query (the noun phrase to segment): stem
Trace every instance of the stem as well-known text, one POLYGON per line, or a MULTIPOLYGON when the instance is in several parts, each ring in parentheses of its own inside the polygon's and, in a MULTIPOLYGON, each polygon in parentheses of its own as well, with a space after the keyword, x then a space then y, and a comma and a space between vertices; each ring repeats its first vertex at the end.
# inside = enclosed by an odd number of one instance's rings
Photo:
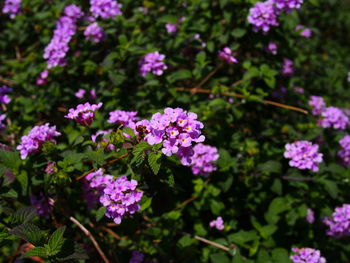
POLYGON ((314 178, 312 177, 294 177, 288 176, 284 176, 281 178, 285 180, 298 181, 314 181, 314 178))
POLYGON ((11 86, 13 83, 13 81, 5 78, 1 76, 0 77, 0 82, 1 82, 6 85, 11 86))
POLYGON ((196 235, 194 237, 195 239, 210 245, 214 246, 227 252, 230 252, 228 251, 233 250, 235 255, 235 246, 232 244, 230 245, 232 248, 227 247, 217 243, 204 238, 196 235))
POLYGON ((222 64, 220 64, 212 71, 197 85, 193 88, 191 90, 192 93, 196 93, 196 90, 200 89, 208 80, 212 78, 215 74, 222 66, 222 64))
MULTIPOLYGON (((308 111, 304 109, 288 105, 276 102, 269 100, 263 100, 264 103, 278 107, 287 109, 303 113, 304 114, 308 114, 308 111)), ((176 90, 181 91, 189 92, 193 94, 198 93, 203 93, 209 94, 213 93, 209 90, 199 88, 195 89, 176 88, 176 90)), ((246 98, 246 96, 239 94, 232 93, 226 92, 222 92, 219 94, 226 96, 240 98, 246 98)))
POLYGON ((68 218, 83 231, 86 236, 90 239, 93 244, 98 252, 105 263, 110 263, 110 262, 107 258, 103 252, 95 239, 89 231, 78 221, 73 217, 68 218))

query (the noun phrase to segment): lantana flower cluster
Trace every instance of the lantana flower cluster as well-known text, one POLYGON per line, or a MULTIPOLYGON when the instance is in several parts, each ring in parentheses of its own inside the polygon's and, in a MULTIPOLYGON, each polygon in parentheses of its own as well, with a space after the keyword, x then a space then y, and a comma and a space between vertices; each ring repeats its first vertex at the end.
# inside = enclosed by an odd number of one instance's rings
POLYGON ((122 15, 121 9, 122 5, 116 1, 114 0, 90 0, 90 11, 94 17, 99 18, 106 19, 115 17, 117 15, 122 15))
POLYGON ((45 124, 40 126, 36 126, 27 134, 29 135, 22 136, 20 145, 17 146, 17 150, 19 150, 21 155, 21 159, 26 159, 28 155, 36 152, 40 150, 41 146, 46 142, 51 142, 55 143, 56 142, 54 138, 61 135, 62 134, 56 131, 56 126, 49 126, 49 122, 45 124))
POLYGON ((268 0, 263 2, 257 2, 251 9, 250 7, 248 18, 248 22, 253 25, 253 29, 255 32, 259 31, 268 32, 271 27, 275 27, 279 25, 278 16, 283 12, 288 12, 294 9, 299 9, 304 0, 268 0))
POLYGON ((183 165, 188 166, 192 163, 192 158, 194 154, 193 144, 203 142, 206 138, 201 134, 201 130, 204 126, 201 122, 197 120, 197 114, 185 111, 180 108, 165 108, 163 113, 157 113, 153 115, 150 121, 145 120, 136 123, 135 128, 136 135, 142 126, 146 135, 144 138, 147 143, 151 145, 162 143, 162 151, 167 157, 175 154, 179 157, 183 165))
POLYGON ((283 63, 281 71, 282 75, 286 76, 288 77, 293 76, 294 72, 294 62, 292 60, 285 58, 283 59, 283 63))
POLYGON ((95 111, 102 107, 103 103, 89 105, 91 104, 87 102, 88 103, 83 104, 79 104, 76 109, 73 108, 69 109, 69 113, 64 117, 67 118, 75 120, 78 124, 79 124, 83 126, 90 126, 93 120, 95 115, 95 111))
POLYGON ((307 211, 306 221, 311 224, 314 223, 315 219, 315 215, 314 211, 310 208, 308 208, 307 211))
POLYGON ((143 193, 135 188, 139 185, 136 180, 128 180, 126 176, 122 176, 115 179, 110 175, 104 175, 102 169, 100 169, 95 172, 91 173, 86 176, 86 180, 90 182, 90 188, 99 190, 99 200, 101 204, 107 208, 105 215, 109 218, 113 219, 116 224, 120 224, 123 218, 127 216, 131 215, 140 210, 140 206, 139 203, 141 200, 143 193))
POLYGON ((350 137, 349 135, 345 135, 339 142, 340 146, 341 146, 341 150, 338 152, 338 156, 341 158, 343 165, 348 166, 350 165, 350 137))
POLYGON ((48 45, 45 49, 44 55, 44 59, 48 60, 47 65, 49 69, 56 66, 64 66, 66 63, 65 56, 69 49, 69 43, 76 31, 76 24, 78 19, 83 16, 83 13, 79 7, 73 4, 65 7, 64 11, 64 15, 60 18, 56 24, 56 28, 54 31, 53 37, 48 45))
POLYGON ((9 15, 11 19, 15 18, 16 16, 20 11, 21 4, 22 0, 5 0, 4 5, 2 11, 4 13, 9 15))
POLYGON ((9 104, 11 100, 11 99, 8 94, 12 92, 12 89, 6 86, 1 86, 0 89, 0 103, 7 104, 9 104))
POLYGON ((219 156, 217 148, 209 145, 201 144, 203 143, 197 143, 193 148, 194 154, 192 158, 191 168, 193 174, 197 175, 199 174, 203 176, 207 176, 211 173, 216 170, 216 168, 215 161, 218 160, 219 156))
POLYGON ((343 110, 339 108, 331 106, 326 108, 326 104, 322 97, 316 96, 311 96, 309 102, 309 104, 312 108, 312 114, 318 116, 319 116, 318 122, 317 122, 320 127, 325 128, 331 128, 341 130, 345 130, 349 124, 350 123, 349 118, 343 110))
POLYGON ((331 218, 326 218, 322 221, 328 226, 327 235, 337 238, 345 237, 350 235, 350 204, 343 204, 343 206, 339 207, 337 207, 333 213, 331 218))
POLYGON ((308 141, 297 141, 297 142, 286 144, 285 149, 284 158, 291 159, 288 164, 292 167, 295 167, 302 170, 307 169, 317 172, 319 169, 317 165, 323 161, 323 154, 318 152, 319 146, 308 141))
POLYGON ((31 204, 36 207, 37 211, 37 214, 42 217, 48 218, 53 209, 54 205, 54 201, 52 198, 45 196, 41 191, 38 197, 37 197, 33 195, 30 196, 31 204))
POLYGON ((295 253, 289 258, 295 263, 326 263, 326 259, 325 258, 321 256, 321 252, 318 250, 311 248, 293 248, 291 251, 295 253))
POLYGON ((84 34, 87 40, 92 41, 90 42, 98 43, 104 38, 104 34, 103 30, 101 26, 99 26, 97 22, 92 22, 94 23, 89 24, 84 31, 84 34))
POLYGON ((311 29, 306 27, 302 25, 299 25, 294 29, 299 32, 300 36, 304 37, 305 38, 310 38, 312 35, 312 31, 311 29))
POLYGON ((149 53, 144 56, 139 62, 140 68, 140 72, 141 76, 146 77, 147 73, 151 73, 158 76, 162 75, 165 69, 166 70, 167 69, 167 65, 163 62, 165 58, 165 55, 161 54, 157 51, 155 52, 149 53))
POLYGON ((210 225, 211 228, 214 228, 214 226, 217 230, 222 231, 224 228, 224 222, 222 218, 223 217, 217 217, 215 220, 211 221, 209 225, 210 225))
POLYGON ((135 124, 135 122, 139 119, 137 116, 137 111, 130 111, 117 110, 110 112, 109 115, 108 123, 112 123, 125 126, 126 127, 134 128, 135 124))
POLYGON ((226 61, 225 62, 230 64, 233 63, 238 63, 238 60, 234 57, 232 53, 233 53, 231 49, 228 47, 226 47, 224 48, 218 52, 219 56, 219 57, 222 61, 226 61))

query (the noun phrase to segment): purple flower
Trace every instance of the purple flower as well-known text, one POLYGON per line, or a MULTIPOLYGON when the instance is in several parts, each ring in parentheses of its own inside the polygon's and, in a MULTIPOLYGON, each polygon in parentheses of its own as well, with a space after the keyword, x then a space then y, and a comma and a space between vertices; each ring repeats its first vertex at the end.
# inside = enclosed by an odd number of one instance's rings
POLYGON ((348 72, 347 79, 348 82, 350 82, 350 72, 348 72))
POLYGON ((47 165, 44 171, 49 174, 53 174, 53 173, 57 172, 57 170, 56 163, 52 161, 49 161, 47 164, 47 165))
POLYGON ((344 166, 349 166, 350 164, 350 137, 349 135, 345 135, 339 142, 341 149, 338 153, 338 155, 341 159, 344 166))
POLYGON ((86 91, 84 89, 80 89, 75 93, 75 97, 80 98, 78 99, 82 99, 85 95, 86 91))
POLYGON ((335 238, 340 238, 345 237, 350 235, 350 204, 343 204, 341 207, 337 207, 333 213, 331 218, 328 217, 324 218, 323 223, 327 225, 328 226, 327 235, 331 236, 335 238))
POLYGON ((151 73, 159 76, 163 74, 164 70, 168 69, 167 68, 166 64, 162 61, 165 59, 165 55, 161 54, 158 52, 153 52, 145 55, 139 62, 140 68, 140 72, 141 76, 146 77, 147 73, 151 73))
POLYGON ((43 70, 45 71, 42 71, 36 81, 36 83, 38 86, 43 85, 45 85, 47 83, 47 79, 49 75, 49 71, 47 70, 43 70))
POLYGON ((2 12, 9 15, 11 19, 15 18, 15 16, 19 13, 20 9, 21 1, 23 0, 5 0, 4 6, 3 7, 2 12))
POLYGON ((295 263, 326 263, 326 259, 323 257, 321 257, 321 254, 319 250, 317 250, 310 248, 294 248, 292 249, 293 255, 289 258, 295 263))
POLYGON ((130 263, 142 263, 144 259, 144 254, 138 251, 133 251, 132 253, 132 257, 129 262, 130 263))
POLYGON ((91 104, 87 102, 88 103, 83 104, 79 104, 76 109, 72 109, 74 108, 69 109, 69 113, 64 117, 66 118, 73 119, 78 123, 83 126, 87 126, 91 125, 95 115, 95 111, 102 107, 103 103, 89 105, 91 104))
POLYGON ((315 219, 314 212, 311 208, 308 208, 307 211, 306 221, 311 224, 314 223, 315 219))
POLYGON ((113 18, 117 15, 121 15, 122 13, 120 9, 121 9, 122 5, 116 1, 114 0, 90 0, 90 10, 93 16, 97 18, 100 17, 103 19, 113 18))
POLYGON ((105 213, 106 217, 111 218, 116 224, 120 224, 122 220, 125 216, 129 216, 140 210, 140 203, 143 193, 135 188, 139 185, 136 180, 129 181, 126 176, 122 176, 115 179, 109 175, 103 175, 103 170, 99 168, 99 170, 90 174, 86 176, 86 180, 90 182, 90 188, 97 189, 100 197, 99 200, 101 204, 107 208, 105 213))
POLYGON ((201 129, 205 126, 197 120, 197 115, 194 113, 185 111, 180 108, 165 108, 163 114, 159 113, 154 114, 149 122, 147 121, 137 122, 134 129, 135 134, 139 134, 141 125, 142 127, 142 131, 145 136, 144 139, 148 144, 152 145, 162 143, 163 145, 162 151, 166 156, 170 156, 174 154, 177 154, 183 165, 190 166, 194 152, 192 146, 195 143, 199 143, 204 141, 205 137, 201 133, 201 129))
POLYGON ((130 111, 116 110, 109 113, 110 116, 108 120, 109 123, 114 123, 120 125, 122 125, 128 127, 133 128, 135 124, 133 123, 136 122, 138 120, 137 113, 136 111, 130 111))
POLYGON ((238 60, 232 55, 232 51, 229 47, 225 47, 224 49, 218 52, 219 56, 219 58, 223 61, 227 62, 228 63, 238 63, 238 60))
POLYGON ((6 114, 0 114, 0 131, 4 130, 6 127, 6 126, 3 122, 6 118, 6 114))
POLYGON ((54 204, 54 200, 52 198, 46 197, 41 191, 38 198, 33 195, 30 196, 31 204, 35 206, 37 210, 37 214, 42 217, 49 218, 50 213, 52 212, 54 204))
POLYGON ((84 34, 87 40, 91 41, 95 43, 99 43, 103 38, 104 37, 104 33, 102 27, 101 27, 96 23, 98 22, 94 22, 87 26, 84 32, 84 34))
POLYGON ((50 42, 45 49, 44 55, 44 59, 48 60, 47 65, 49 69, 56 66, 64 66, 66 63, 65 56, 69 49, 69 43, 76 31, 76 24, 77 20, 84 14, 79 7, 73 4, 68 6, 64 10, 64 15, 57 21, 55 31, 54 29, 54 34, 50 42))
POLYGON ((311 96, 309 101, 308 103, 312 108, 312 114, 314 115, 318 115, 322 113, 326 108, 326 104, 323 98, 318 96, 311 96))
POLYGON ((223 217, 216 217, 218 218, 210 222, 210 224, 209 224, 211 228, 215 227, 217 230, 222 231, 224 228, 224 222, 222 218, 223 217))
POLYGON ((197 175, 199 174, 203 176, 207 176, 212 172, 216 170, 216 166, 214 163, 219 157, 218 151, 216 147, 211 146, 200 143, 198 144, 197 144, 193 147, 194 153, 192 160, 191 166, 193 174, 197 175))
POLYGON ((310 28, 306 28, 306 27, 302 25, 299 25, 294 29, 299 32, 300 36, 307 38, 310 38, 312 35, 312 30, 310 28))
POLYGON ((293 76, 294 72, 294 64, 292 60, 285 58, 284 58, 282 67, 281 71, 282 75, 290 77, 291 76, 293 76))
POLYGON ((1 88, 0 86, 0 103, 6 104, 10 103, 11 99, 8 95, 8 93, 12 92, 12 89, 6 86, 2 86, 1 88))
POLYGON ((263 2, 257 2, 254 7, 250 8, 248 18, 248 22, 253 25, 253 30, 256 32, 260 30, 264 32, 268 32, 272 26, 273 27, 274 27, 279 25, 278 20, 278 10, 274 4, 274 2, 270 0, 263 2))
POLYGON ((167 32, 170 34, 174 34, 172 35, 176 34, 177 30, 178 30, 179 26, 178 24, 172 24, 168 23, 165 25, 167 32))
POLYGON ((278 47, 276 43, 271 41, 271 43, 270 41, 266 48, 267 52, 272 54, 275 55, 276 55, 278 51, 278 47))
POLYGON ((39 151, 43 143, 47 142, 51 142, 55 143, 54 137, 60 136, 61 134, 60 133, 56 131, 56 126, 49 127, 49 123, 44 124, 46 125, 36 126, 25 136, 22 136, 20 145, 17 146, 17 150, 19 150, 21 155, 21 159, 26 159, 28 155, 36 152, 39 151))
POLYGON ((292 10, 293 9, 300 9, 302 4, 303 4, 303 0, 273 0, 276 6, 279 10, 288 12, 292 10))
POLYGON ((306 141, 298 141, 290 144, 286 144, 285 148, 286 150, 284 154, 284 158, 291 159, 288 164, 292 167, 295 167, 302 170, 307 169, 317 172, 319 169, 317 165, 323 161, 323 154, 318 152, 319 145, 306 141))
POLYGON ((328 107, 324 109, 325 110, 321 113, 321 117, 318 121, 318 125, 323 128, 332 128, 340 130, 345 130, 349 124, 349 119, 344 112, 340 109, 336 107, 328 107))

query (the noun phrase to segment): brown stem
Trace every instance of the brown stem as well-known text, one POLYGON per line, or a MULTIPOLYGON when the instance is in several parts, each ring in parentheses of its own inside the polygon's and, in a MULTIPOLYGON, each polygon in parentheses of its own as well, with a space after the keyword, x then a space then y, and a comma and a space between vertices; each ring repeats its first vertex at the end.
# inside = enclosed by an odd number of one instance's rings
POLYGON ((103 252, 95 239, 89 231, 78 221, 73 217, 68 218, 83 231, 86 236, 90 239, 93 244, 98 252, 105 263, 110 263, 110 262, 107 258, 103 252))
POLYGON ((200 89, 209 79, 211 79, 222 66, 222 64, 220 64, 212 71, 197 85, 191 89, 192 94, 193 93, 196 93, 196 90, 200 89))
POLYGON ((1 76, 0 77, 0 82, 1 82, 6 85, 11 86, 13 83, 13 81, 5 78, 1 76))
POLYGON ((314 178, 312 177, 296 177, 288 176, 284 176, 281 178, 285 180, 298 181, 314 181, 314 178))
POLYGON ((122 236, 120 236, 112 230, 106 227, 102 226, 101 229, 108 233, 116 239, 119 240, 124 240, 128 238, 128 236, 120 237, 122 236))
POLYGON ((210 245, 214 246, 227 252, 231 250, 235 251, 235 246, 232 244, 230 245, 232 248, 227 247, 217 243, 204 238, 196 235, 194 237, 195 239, 210 245))
MULTIPOLYGON (((308 111, 301 108, 296 107, 280 103, 269 100, 263 100, 264 103, 278 107, 287 109, 303 113, 304 114, 308 114, 308 111)), ((213 93, 209 90, 203 89, 194 89, 176 88, 176 90, 181 91, 189 92, 193 94, 198 93, 204 93, 209 94, 213 93)), ((246 98, 246 96, 239 94, 232 93, 226 92, 222 92, 219 94, 226 96, 240 98, 246 98)))

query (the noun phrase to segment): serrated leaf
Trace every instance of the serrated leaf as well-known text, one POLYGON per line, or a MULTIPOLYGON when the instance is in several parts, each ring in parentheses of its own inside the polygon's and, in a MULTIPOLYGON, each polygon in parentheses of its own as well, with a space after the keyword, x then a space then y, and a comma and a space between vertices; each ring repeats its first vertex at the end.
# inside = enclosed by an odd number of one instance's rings
POLYGON ((96 220, 97 222, 100 221, 105 214, 106 212, 106 207, 102 206, 104 207, 101 207, 97 210, 96 215, 96 220))
POLYGON ((134 157, 131 161, 131 164, 136 162, 140 160, 138 159, 141 159, 143 152, 147 149, 151 148, 151 147, 147 142, 143 141, 136 145, 133 150, 132 153, 134 157))
POLYGON ((31 249, 25 253, 24 257, 37 257, 46 258, 48 256, 47 249, 44 247, 35 247, 31 249))
POLYGON ((7 151, 5 150, 0 150, 0 163, 2 164, 9 169, 14 170, 18 170, 19 167, 21 163, 21 160, 18 152, 7 151))
POLYGON ((27 242, 31 243, 35 246, 40 246, 44 244, 44 240, 45 238, 42 233, 40 229, 35 225, 31 223, 25 223, 11 229, 10 233, 27 241, 27 242))
POLYGON ((161 165, 160 159, 162 155, 160 154, 162 153, 153 153, 153 152, 148 155, 148 162, 154 174, 157 175, 160 169, 161 165))
POLYGON ((26 223, 33 219, 37 214, 37 211, 35 206, 27 206, 22 208, 21 208, 14 213, 11 218, 11 224, 21 224, 26 223))
POLYGON ((77 243, 70 240, 66 240, 64 243, 62 248, 59 254, 56 255, 55 258, 58 262, 73 260, 80 260, 88 259, 88 256, 86 252, 83 248, 82 246, 77 243))
POLYGON ((1 197, 10 198, 17 198, 18 196, 17 192, 13 189, 11 189, 7 187, 2 187, 4 188, 0 189, 0 195, 1 197))
POLYGON ((55 255, 60 252, 60 250, 62 247, 65 240, 63 237, 66 227, 64 226, 59 228, 51 235, 51 236, 48 242, 49 251, 49 255, 51 256, 55 255))

